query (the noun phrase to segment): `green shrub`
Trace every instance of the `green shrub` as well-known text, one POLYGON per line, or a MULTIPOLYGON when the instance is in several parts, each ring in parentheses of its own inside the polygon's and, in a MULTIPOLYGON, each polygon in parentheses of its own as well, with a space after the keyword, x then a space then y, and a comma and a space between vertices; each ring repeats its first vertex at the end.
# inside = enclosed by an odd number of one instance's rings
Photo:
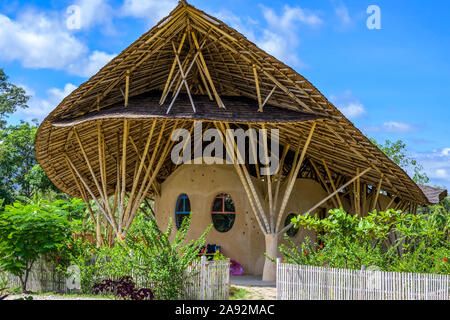
POLYGON ((450 244, 448 240, 448 225, 450 214, 440 211, 433 214, 420 214, 415 215, 399 211, 389 210, 382 212, 375 211, 362 218, 355 215, 348 214, 342 209, 329 210, 329 216, 324 219, 309 215, 295 217, 291 220, 294 226, 316 231, 318 235, 317 243, 311 243, 310 239, 306 239, 299 247, 285 235, 288 245, 281 245, 280 250, 285 256, 284 262, 298 264, 335 267, 339 268, 360 269, 362 265, 369 266, 374 264, 382 270, 389 271, 450 274, 450 266, 448 262, 450 255, 450 244))
POLYGON ((173 241, 170 240, 172 229, 172 220, 169 221, 168 227, 166 232, 162 232, 159 228, 155 219, 151 217, 138 222, 134 231, 127 236, 125 240, 125 246, 120 247, 129 254, 123 254, 122 258, 127 257, 132 265, 136 276, 144 282, 142 285, 151 288, 154 292, 156 299, 170 300, 175 300, 181 297, 184 287, 190 280, 194 271, 187 273, 188 268, 198 258, 199 248, 204 246, 207 233, 211 230, 211 224, 207 229, 197 240, 192 240, 186 244, 186 236, 190 226, 190 218, 185 218, 180 228, 174 237, 173 241))
POLYGON ((7 205, 0 214, 0 269, 19 277, 24 292, 27 292, 26 285, 29 274, 33 265, 38 258, 56 251, 58 247, 68 239, 71 233, 70 224, 64 214, 64 212, 59 205, 48 203, 37 205, 34 204, 24 205, 20 203, 15 203, 12 205, 7 205))

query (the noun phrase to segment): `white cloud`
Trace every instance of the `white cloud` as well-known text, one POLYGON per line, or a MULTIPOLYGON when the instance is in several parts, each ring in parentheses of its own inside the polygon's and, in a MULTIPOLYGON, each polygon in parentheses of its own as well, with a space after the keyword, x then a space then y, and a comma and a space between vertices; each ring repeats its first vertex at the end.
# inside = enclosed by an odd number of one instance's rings
POLYGON ((365 131, 370 132, 376 132, 391 133, 395 134, 412 132, 417 130, 416 126, 411 124, 402 122, 388 121, 389 122, 385 122, 380 126, 372 126, 364 128, 365 131))
POLYGON ((35 96, 34 90, 30 88, 25 85, 20 85, 31 97, 30 101, 28 102, 29 108, 19 110, 14 114, 27 121, 30 121, 34 119, 41 121, 67 96, 74 90, 78 87, 68 82, 63 89, 56 88, 52 88, 46 91, 46 98, 40 98, 35 96))
POLYGON ((252 42, 256 42, 257 40, 253 28, 258 25, 258 21, 253 20, 249 17, 242 17, 237 16, 228 10, 222 10, 214 14, 213 15, 241 33, 252 42))
POLYGON ((300 22, 311 27, 315 27, 320 26, 323 22, 317 15, 313 13, 308 10, 297 7, 292 8, 286 4, 283 9, 283 13, 279 16, 275 13, 273 9, 262 6, 264 16, 270 27, 280 29, 286 32, 292 32, 297 27, 297 23, 300 22))
POLYGON ((263 15, 268 25, 268 26, 265 30, 264 28, 262 37, 255 41, 260 47, 280 60, 293 64, 300 67, 305 67, 304 63, 300 60, 296 53, 296 49, 300 43, 300 40, 298 36, 301 26, 306 26, 316 28, 322 25, 323 21, 315 14, 308 10, 297 7, 292 7, 285 5, 281 14, 279 15, 272 9, 261 5, 263 15))
POLYGON ((438 185, 444 187, 450 188, 450 148, 444 148, 441 150, 434 150, 430 152, 422 153, 415 153, 411 156, 418 161, 424 168, 424 170, 427 174, 431 181, 431 184, 438 185))
POLYGON ((149 23, 153 24, 157 22, 164 17, 170 13, 177 4, 177 0, 125 0, 123 5, 120 11, 120 15, 125 16, 129 16, 139 18, 144 18, 148 19, 149 23))
POLYGON ((88 53, 88 48, 71 34, 64 30, 59 22, 41 13, 27 12, 22 15, 15 21, 8 18, 7 16, 0 14, 0 59, 8 61, 20 61, 25 68, 50 68, 60 70, 64 68, 68 63, 75 60, 82 55, 88 53))
POLYGON ((366 110, 364 106, 353 94, 350 90, 347 90, 342 93, 338 95, 331 95, 329 99, 332 103, 336 105, 341 112, 349 119, 354 119, 362 116, 366 114, 366 110))
POLYGON ((116 54, 108 54, 104 52, 98 51, 93 51, 91 55, 83 57, 80 59, 69 65, 68 64, 67 70, 72 74, 78 75, 82 77, 90 77, 100 70, 104 66, 116 56, 116 54))
POLYGON ((446 170, 444 169, 437 169, 435 172, 435 177, 440 178, 444 178, 444 179, 449 177, 449 176, 446 170))
POLYGON ((296 50, 300 43, 299 34, 299 29, 305 26, 312 28, 317 28, 323 24, 322 19, 317 15, 306 9, 298 7, 291 7, 287 5, 284 6, 281 13, 277 14, 273 9, 260 5, 264 18, 265 24, 263 28, 258 22, 253 20, 249 17, 240 17, 227 10, 223 10, 215 14, 220 19, 246 36, 250 41, 254 42, 265 51, 277 58, 287 63, 291 63, 297 67, 304 67, 305 65, 296 54, 296 50), (257 35, 255 30, 259 30, 257 35))
POLYGON ((345 4, 342 0, 331 0, 332 4, 334 8, 334 13, 336 17, 338 23, 336 26, 340 29, 345 28, 351 25, 352 25, 353 22, 349 12, 345 4))
POLYGON ((351 23, 351 19, 347 8, 343 5, 339 5, 341 6, 335 7, 335 13, 338 18, 338 19, 342 25, 348 25, 351 23))
POLYGON ((37 69, 47 68, 57 70, 64 70, 72 74, 84 77, 90 76, 114 56, 103 52, 97 51, 90 53, 88 47, 67 30, 65 23, 54 16, 40 12, 28 11, 21 14, 15 21, 4 15, 0 14, 0 61, 19 61, 23 67, 37 69))
POLYGON ((81 20, 81 24, 80 22, 81 29, 88 29, 94 26, 99 25, 105 25, 109 28, 112 28, 112 19, 114 14, 113 9, 109 5, 107 0, 77 0, 72 4, 80 8, 81 20))

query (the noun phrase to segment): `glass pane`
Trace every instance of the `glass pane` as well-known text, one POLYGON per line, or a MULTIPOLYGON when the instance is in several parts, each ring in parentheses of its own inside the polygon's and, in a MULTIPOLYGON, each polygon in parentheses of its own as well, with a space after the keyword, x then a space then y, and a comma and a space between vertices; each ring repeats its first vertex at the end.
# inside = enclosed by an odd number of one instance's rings
POLYGON ((181 212, 185 211, 183 209, 183 205, 184 201, 183 196, 179 196, 177 200, 176 211, 177 212, 181 212))
MULTIPOLYGON (((298 233, 298 229, 294 227, 291 227, 290 229, 286 231, 286 233, 289 237, 293 237, 298 233)), ((291 219, 295 217, 297 215, 293 213, 290 213, 286 218, 284 225, 285 227, 289 225, 291 223, 291 219)))
POLYGON ((230 231, 233 226, 235 219, 235 214, 212 214, 212 218, 215 229, 219 232, 224 233, 230 231))
POLYGON ((185 202, 185 212, 186 212, 190 213, 191 209, 190 202, 189 198, 186 195, 185 202))
POLYGON ((176 214, 176 226, 178 230, 181 226, 183 222, 184 218, 189 217, 189 215, 187 214, 176 214))
POLYGON ((215 199, 213 205, 212 212, 222 212, 223 208, 223 198, 221 197, 215 199))
POLYGON ((225 198, 225 212, 233 212, 234 214, 235 210, 234 204, 233 202, 231 198, 232 197, 229 197, 225 198))

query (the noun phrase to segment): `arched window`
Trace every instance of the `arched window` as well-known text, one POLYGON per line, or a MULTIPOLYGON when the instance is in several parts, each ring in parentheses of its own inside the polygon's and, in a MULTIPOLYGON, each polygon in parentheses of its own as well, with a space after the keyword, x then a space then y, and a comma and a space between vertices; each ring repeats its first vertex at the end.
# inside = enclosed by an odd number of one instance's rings
MULTIPOLYGON (((292 227, 286 231, 286 234, 290 237, 295 237, 298 232, 298 228, 292 227)), ((284 225, 285 227, 289 225, 291 223, 291 219, 297 216, 293 213, 290 213, 286 218, 284 225)))
POLYGON ((236 215, 235 208, 233 201, 230 195, 224 194, 219 194, 214 200, 212 208, 212 218, 213 224, 216 230, 223 233, 228 232, 233 226, 235 219, 236 215))
POLYGON ((177 199, 175 210, 175 220, 177 229, 179 229, 180 228, 185 217, 188 217, 191 213, 191 207, 189 197, 185 194, 181 194, 177 199))

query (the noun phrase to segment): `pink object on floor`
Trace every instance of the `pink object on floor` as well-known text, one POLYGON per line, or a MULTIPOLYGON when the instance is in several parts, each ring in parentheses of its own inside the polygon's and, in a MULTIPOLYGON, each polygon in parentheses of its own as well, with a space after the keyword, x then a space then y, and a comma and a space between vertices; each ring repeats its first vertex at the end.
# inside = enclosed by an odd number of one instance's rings
POLYGON ((234 260, 230 260, 231 263, 230 267, 230 271, 231 275, 242 275, 244 273, 244 269, 243 268, 238 262, 234 260))

